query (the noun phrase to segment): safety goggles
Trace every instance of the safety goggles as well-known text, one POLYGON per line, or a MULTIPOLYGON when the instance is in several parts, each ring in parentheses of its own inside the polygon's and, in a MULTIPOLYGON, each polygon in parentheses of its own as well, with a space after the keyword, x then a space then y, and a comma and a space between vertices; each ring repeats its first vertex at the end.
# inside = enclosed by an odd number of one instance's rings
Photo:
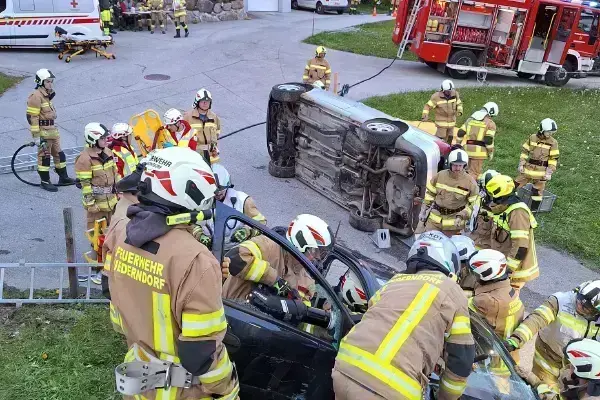
POLYGON ((312 247, 307 249, 304 253, 306 257, 312 260, 324 260, 328 257, 327 256, 331 250, 331 246, 321 246, 316 248, 312 247))

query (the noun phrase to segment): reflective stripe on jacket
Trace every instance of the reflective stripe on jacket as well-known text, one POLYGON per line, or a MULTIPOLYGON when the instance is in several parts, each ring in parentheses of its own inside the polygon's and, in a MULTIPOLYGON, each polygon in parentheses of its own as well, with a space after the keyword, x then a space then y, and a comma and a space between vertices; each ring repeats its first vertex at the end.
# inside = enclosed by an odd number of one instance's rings
POLYGON ((399 274, 386 283, 371 299, 368 310, 361 320, 341 342, 335 365, 336 370, 386 399, 399 399, 420 400, 429 375, 433 370, 439 358, 449 352, 453 353, 447 358, 462 362, 459 369, 464 376, 457 375, 454 371, 457 367, 451 362, 447 363, 440 385, 441 399, 458 399, 464 390, 472 362, 469 355, 473 353, 474 344, 471 332, 467 301, 460 288, 454 281, 437 272, 421 272, 416 274, 399 274))
POLYGON ((558 143, 556 139, 552 137, 546 138, 540 138, 537 134, 533 134, 529 138, 522 146, 520 158, 525 164, 523 173, 532 179, 541 179, 549 171, 551 175, 556 170, 559 154, 558 143), (534 161, 538 163, 544 163, 547 165, 540 165, 534 164, 528 161, 534 161))
POLYGON ((319 80, 324 84, 326 90, 329 88, 330 84, 331 68, 328 62, 325 58, 315 57, 307 62, 304 72, 303 77, 303 82, 311 84, 319 80))
POLYGON ((455 90, 452 90, 450 96, 446 99, 442 91, 434 93, 424 107, 422 114, 423 117, 428 116, 431 110, 435 110, 435 122, 437 126, 444 127, 454 127, 458 116, 462 115, 463 111, 463 106, 458 94, 455 90))
POLYGON ((496 125, 488 115, 483 120, 479 121, 473 118, 469 118, 461 127, 458 133, 459 138, 461 138, 463 147, 468 154, 470 159, 487 159, 489 155, 494 153, 494 142, 496 131, 496 125))
POLYGON ((56 111, 45 88, 39 86, 29 97, 27 103, 27 108, 26 113, 27 119, 30 125, 30 132, 34 138, 38 137, 51 139, 59 137, 59 132, 55 124, 54 124, 57 117, 56 111), (39 123, 43 120, 42 124, 39 123))
POLYGON ((86 147, 75 160, 75 171, 82 187, 82 202, 85 209, 95 206, 101 211, 113 211, 118 200, 114 188, 115 184, 119 180, 113 154, 109 148, 103 149, 86 147), (109 193, 100 193, 104 189, 109 189, 103 191, 109 193), (102 190, 94 190, 97 188, 102 190))
POLYGON ((464 225, 464 221, 468 220, 472 212, 472 207, 478 196, 478 187, 474 179, 467 172, 460 172, 458 178, 454 178, 450 170, 442 170, 432 178, 432 180, 427 184, 424 202, 427 205, 434 203, 434 208, 432 208, 428 218, 435 223, 442 225, 444 230, 461 229, 464 225), (460 214, 465 217, 460 225, 456 226, 456 216, 460 214), (449 210, 459 210, 450 214, 449 210))

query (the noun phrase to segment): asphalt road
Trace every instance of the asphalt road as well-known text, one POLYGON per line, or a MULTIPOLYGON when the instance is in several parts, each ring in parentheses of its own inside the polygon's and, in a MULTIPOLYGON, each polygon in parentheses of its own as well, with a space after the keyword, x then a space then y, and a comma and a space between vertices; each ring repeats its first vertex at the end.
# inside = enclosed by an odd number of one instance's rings
MULTIPOLYGON (((95 121, 110 125, 128 120, 131 116, 151 108, 162 113, 173 106, 184 110, 190 107, 196 91, 201 87, 209 88, 214 98, 214 111, 222 118, 224 134, 265 119, 268 96, 272 85, 300 79, 306 60, 312 56, 315 46, 299 43, 312 33, 313 13, 295 10, 290 14, 255 13, 250 20, 192 25, 190 38, 175 39, 170 35, 150 35, 146 32, 120 32, 116 37, 116 60, 106 60, 86 55, 67 64, 56 59, 56 53, 48 51, 0 51, 0 71, 28 76, 23 82, 0 98, 0 157, 11 155, 19 146, 30 139, 25 116, 26 98, 34 87, 32 76, 38 68, 50 68, 56 76, 55 85, 57 93, 54 103, 57 108, 63 148, 83 145, 82 134, 86 123, 95 121), (159 81, 144 79, 149 74, 168 74, 169 80, 159 81)), ((391 250, 379 251, 367 235, 350 228, 346 211, 294 179, 275 179, 268 174, 264 126, 258 126, 223 140, 220 145, 222 163, 230 170, 236 187, 252 195, 271 226, 287 224, 298 213, 312 213, 320 216, 334 226, 341 222, 339 237, 346 245, 382 262, 402 268, 407 248, 395 239, 391 250)), ((78 260, 83 261, 81 255, 88 247, 83 235, 84 219, 79 190, 74 187, 62 188, 54 194, 20 183, 12 175, 0 175, 0 196, 3 205, 0 209, 0 263, 19 262, 61 262, 66 260, 62 219, 62 208, 73 207, 78 260)), ((522 297, 529 307, 537 305, 550 293, 571 288, 588 279, 595 279, 599 276, 571 257, 550 249, 538 248, 542 276, 523 290, 522 297)), ((395 92, 437 88, 444 77, 420 63, 398 61, 378 77, 352 89, 348 97, 358 99, 395 92)), ((329 50, 327 57, 342 83, 353 83, 373 75, 389 64, 388 60, 329 50)), ((357 24, 382 20, 387 17, 325 15, 315 17, 315 31, 338 29, 357 24)), ((57 275, 42 269, 36 272, 36 287, 57 287, 57 275)), ((511 76, 489 76, 486 85, 525 85, 524 81, 511 76)), ((29 284, 29 274, 6 272, 7 283, 21 288, 29 284)), ((568 83, 572 87, 600 87, 600 79, 595 78, 568 83)), ((481 85, 473 80, 459 83, 459 87, 481 85)), ((24 177, 36 181, 36 173, 24 173, 24 177)))

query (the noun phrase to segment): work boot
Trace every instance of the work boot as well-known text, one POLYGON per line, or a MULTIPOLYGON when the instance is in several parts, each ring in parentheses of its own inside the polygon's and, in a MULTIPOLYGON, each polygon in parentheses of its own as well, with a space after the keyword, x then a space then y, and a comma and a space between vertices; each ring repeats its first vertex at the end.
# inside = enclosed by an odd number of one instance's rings
POLYGON ((112 34, 116 34, 118 33, 115 29, 111 28, 110 28, 109 32, 112 34))
POLYGON ((66 168, 64 168, 58 169, 57 167, 56 171, 59 176, 58 186, 67 186, 75 184, 75 180, 69 177, 66 168))
POLYGON ((141 31, 139 32, 143 31, 143 27, 141 26, 139 26, 138 29, 138 31, 141 31))
POLYGON ((187 38, 189 36, 189 32, 188 29, 185 29, 185 37, 187 38))
POLYGON ((151 32, 151 34, 154 34, 155 33, 153 29, 151 32))
POLYGON ((178 38, 182 37, 180 35, 180 30, 178 30, 177 29, 176 34, 174 37, 174 38, 178 38))
POLYGON ((41 181, 40 186, 43 189, 50 192, 57 192, 58 190, 58 188, 48 181, 41 181))
POLYGON ((162 30, 162 34, 166 34, 166 31, 164 30, 162 30))

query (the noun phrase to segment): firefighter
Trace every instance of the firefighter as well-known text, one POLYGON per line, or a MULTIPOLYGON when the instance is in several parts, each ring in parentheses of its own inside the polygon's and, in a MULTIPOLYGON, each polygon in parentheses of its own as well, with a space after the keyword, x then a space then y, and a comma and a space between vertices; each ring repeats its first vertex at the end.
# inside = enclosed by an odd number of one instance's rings
MULTIPOLYGON (((220 164, 215 164, 211 167, 217 180, 217 191, 215 194, 215 199, 245 215, 254 220, 266 225, 266 219, 263 214, 259 211, 253 199, 246 193, 233 189, 234 185, 232 184, 230 175, 226 168, 220 164)), ((260 233, 253 229, 234 219, 227 222, 224 235, 224 248, 226 251, 260 233)), ((195 238, 205 244, 208 248, 212 248, 212 238, 214 230, 214 225, 211 220, 199 225, 194 225, 192 232, 195 238)))
POLYGON ((554 120, 547 118, 540 122, 538 133, 530 136, 527 141, 523 144, 518 169, 519 175, 515 180, 518 187, 519 187, 531 182, 533 187, 531 195, 531 211, 537 211, 542 200, 544 189, 547 183, 551 178, 552 174, 556 171, 559 154, 558 141, 552 136, 557 130, 557 125, 554 120))
POLYGON ((368 309, 360 321, 341 342, 332 375, 336 400, 395 399, 420 400, 427 385, 427 377, 433 371, 437 361, 445 355, 446 367, 441 377, 438 400, 454 400, 460 398, 474 362, 475 348, 471 332, 467 300, 453 278, 459 271, 458 256, 452 241, 440 232, 430 231, 419 236, 409 251, 407 262, 407 273, 397 275, 389 281, 371 298, 368 309))
POLYGON ((109 36, 110 34, 114 34, 118 33, 113 29, 113 8, 110 0, 100 0, 100 4, 99 4, 101 12, 100 11, 101 20, 103 31, 104 36, 109 36))
MULTIPOLYGON (((149 32, 150 30, 150 22, 148 17, 146 14, 142 14, 138 16, 138 30, 143 32, 144 24, 147 28, 149 32)), ((148 8, 145 0, 137 2, 136 11, 148 11, 148 8)))
POLYGON ((473 204, 477 198, 478 191, 476 182, 464 170, 469 160, 466 151, 459 149, 455 149, 448 155, 448 164, 450 169, 441 171, 433 177, 427 187, 423 206, 419 218, 425 224, 424 231, 440 230, 449 237, 460 232, 465 227, 465 222, 470 218, 473 204))
MULTIPOLYGON (((223 289, 224 298, 237 299, 245 299, 252 290, 255 284, 261 283, 271 287, 278 296, 287 296, 291 293, 301 300, 310 301, 315 291, 313 279, 295 257, 275 242, 261 234, 243 242, 226 253, 226 257, 231 260, 229 267, 231 275, 224 284, 223 289)), ((300 214, 290 224, 286 233, 287 239, 313 263, 318 263, 326 258, 328 252, 332 249, 334 236, 329 227, 323 220, 315 216, 307 214, 300 214)))
POLYGON ((318 80, 320 80, 324 85, 324 90, 328 90, 330 85, 331 68, 328 62, 325 58, 326 54, 326 48, 323 46, 317 46, 315 53, 315 57, 307 62, 304 72, 303 78, 303 82, 311 84, 318 80))
MULTIPOLYGON (((94 230, 95 222, 105 218, 107 227, 111 222, 111 218, 118 200, 116 194, 115 184, 119 179, 112 152, 107 145, 107 140, 110 133, 106 127, 99 123, 90 123, 85 126, 84 135, 86 146, 82 152, 78 155, 75 161, 75 169, 76 175, 79 180, 78 185, 82 191, 82 201, 86 214, 86 231, 94 230)), ((93 283, 101 284, 101 271, 97 270, 90 278, 93 283)), ((91 258, 98 259, 98 255, 93 248, 91 258)), ((88 276, 79 276, 80 281, 86 281, 88 276)), ((93 240, 99 240, 96 236, 93 240)))
POLYGON ((55 169, 59 177, 58 185, 62 186, 71 185, 76 182, 68 176, 66 165, 66 154, 61 150, 59 133, 58 129, 55 125, 55 120, 57 116, 52 100, 56 93, 53 86, 55 77, 49 69, 41 69, 36 72, 35 78, 36 86, 35 91, 28 97, 26 114, 32 136, 34 141, 38 148, 37 160, 38 172, 41 181, 40 187, 51 192, 56 192, 58 189, 50 182, 50 156, 52 156, 55 165, 55 169))
POLYGON ((533 387, 537 390, 538 395, 541 400, 600 400, 600 381, 597 376, 600 376, 600 344, 597 340, 587 339, 574 339, 567 344, 563 351, 563 363, 567 364, 561 369, 558 382, 558 387, 551 387, 546 384, 531 372, 524 370, 517 366, 517 372, 533 387))
POLYGON ((151 22, 150 26, 151 34, 154 34, 155 28, 159 24, 163 35, 166 34, 164 22, 163 0, 148 0, 148 6, 151 12, 151 22))
POLYGON ((506 175, 497 175, 489 180, 486 186, 486 190, 492 217, 491 248, 502 252, 507 258, 507 263, 510 273, 511 286, 519 291, 527 282, 539 277, 539 270, 533 230, 537 227, 537 223, 529 208, 516 195, 514 180, 506 175))
POLYGON ((219 152, 217 144, 218 138, 221 132, 221 123, 219 117, 211 110, 212 106, 212 94, 206 89, 202 88, 197 92, 194 100, 193 109, 188 111, 184 114, 184 119, 195 129, 198 142, 197 150, 208 161, 212 164, 219 162, 219 152))
POLYGON ((479 205, 479 211, 477 216, 475 216, 476 220, 474 231, 470 232, 469 235, 473 240, 477 249, 491 248, 491 232, 493 223, 492 214, 487 199, 487 193, 485 189, 485 186, 489 180, 500 173, 495 170, 485 170, 479 177, 478 180, 479 194, 476 205, 479 205))
POLYGON ((469 265, 469 259, 476 250, 474 241, 469 237, 462 235, 454 235, 450 238, 455 246, 456 246, 459 257, 460 265, 460 270, 458 274, 458 282, 464 293, 468 298, 472 297, 474 288, 477 282, 477 276, 474 274, 469 265))
POLYGON ((454 83, 450 80, 444 80, 441 85, 441 90, 433 94, 430 99, 425 105, 422 114, 422 121, 428 121, 430 110, 435 110, 435 124, 437 128, 436 136, 444 140, 449 143, 453 143, 455 125, 458 117, 462 116, 463 112, 463 105, 458 93, 455 89, 454 83))
POLYGON ((186 0, 173 0, 174 21, 176 32, 175 38, 179 38, 181 37, 180 33, 180 29, 183 28, 185 32, 186 39, 189 35, 188 27, 186 23, 186 0))
POLYGON ((487 159, 491 161, 494 155, 494 141, 496 130, 496 125, 492 119, 498 115, 499 109, 497 104, 492 102, 487 102, 480 111, 473 113, 461 127, 457 133, 458 138, 462 141, 462 145, 467 152, 470 160, 468 170, 469 174, 476 180, 482 172, 483 166, 483 162, 487 159))
POLYGON ((131 137, 133 130, 129 124, 125 123, 117 123, 112 126, 109 138, 108 146, 111 150, 113 154, 119 177, 122 178, 134 172, 139 161, 131 142, 131 137))
POLYGON ((166 216, 212 210, 215 189, 215 179, 210 168, 197 153, 185 148, 174 147, 153 152, 146 162, 146 167, 141 177, 138 205, 130 206, 128 213, 131 219, 118 221, 109 230, 104 245, 106 256, 105 269, 111 293, 112 318, 125 334, 129 347, 124 363, 117 368, 117 377, 124 381, 118 388, 121 393, 159 399, 219 398, 238 399, 239 386, 234 368, 223 342, 227 326, 221 295, 221 273, 219 264, 209 250, 190 235, 185 225, 167 225, 166 216), (165 365, 169 365, 169 373, 165 375, 165 365))
POLYGON ((196 152, 197 148, 197 139, 198 141, 196 130, 192 128, 188 122, 183 119, 183 116, 179 110, 173 108, 166 111, 164 115, 165 127, 170 134, 172 141, 166 142, 163 146, 168 147, 174 145, 181 147, 188 147, 196 152))
POLYGON ((573 339, 584 338, 590 338, 597 340, 600 329, 594 322, 600 317, 600 280, 584 282, 575 289, 568 292, 559 292, 552 295, 541 305, 532 312, 514 331, 505 344, 509 352, 521 348, 537 334, 532 372, 543 382, 555 390, 558 386, 558 380, 562 363, 563 348, 573 339))
MULTIPOLYGON (((478 278, 478 283, 475 287, 473 296, 469 301, 470 308, 482 315, 498 336, 504 340, 508 339, 518 325, 524 320, 524 307, 516 290, 511 287, 508 273, 506 256, 496 250, 484 249, 476 252, 469 258, 469 265, 471 269, 478 278)), ((493 374, 499 377, 508 378, 510 373, 506 365, 499 356, 494 356, 491 361, 490 369, 493 374)), ((510 354, 517 364, 519 361, 519 354, 517 349, 510 354)))
POLYGON ((360 0, 351 0, 350 3, 349 13, 350 15, 354 15, 359 14, 358 9, 359 8, 357 8, 360 3, 360 0))

